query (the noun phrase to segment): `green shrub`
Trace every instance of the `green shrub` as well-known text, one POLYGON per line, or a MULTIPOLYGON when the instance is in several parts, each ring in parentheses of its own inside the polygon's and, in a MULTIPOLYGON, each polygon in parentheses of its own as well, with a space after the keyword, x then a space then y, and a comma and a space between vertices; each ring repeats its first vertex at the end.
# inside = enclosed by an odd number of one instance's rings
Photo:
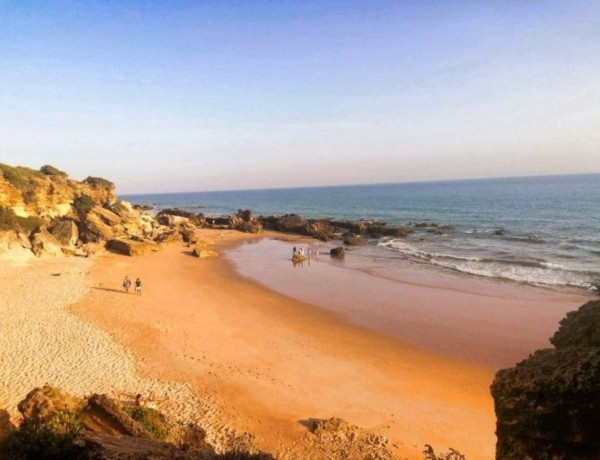
POLYGON ((0 207, 0 231, 15 230, 19 230, 19 224, 13 210, 8 207, 0 207))
POLYGON ((26 203, 30 203, 34 201, 36 193, 35 193, 37 186, 35 179, 42 177, 42 174, 38 171, 33 170, 29 168, 19 166, 15 167, 9 166, 4 164, 0 164, 0 171, 5 179, 7 181, 22 192, 23 199, 26 203))
POLYGON ((89 195, 83 194, 78 196, 74 200, 73 205, 77 212, 81 216, 86 216, 96 204, 92 198, 89 195))
POLYGON ((15 460, 49 460, 53 459, 62 460, 69 460, 78 458, 83 449, 82 435, 83 431, 81 420, 78 414, 67 412, 62 412, 57 414, 49 421, 40 425, 36 425, 32 423, 24 423, 18 429, 11 432, 0 442, 0 458, 15 460))
POLYGON ((36 230, 42 226, 44 222, 41 218, 34 216, 26 217, 16 216, 16 220, 20 229, 27 233, 31 233, 32 231, 36 230))
POLYGON ((87 178, 82 181, 82 182, 91 186, 92 187, 111 187, 115 185, 111 182, 103 178, 97 177, 88 176, 87 178))
POLYGON ((168 434, 168 425, 166 419, 162 413, 156 410, 147 407, 135 406, 126 406, 122 409, 133 419, 140 423, 145 430, 152 434, 155 439, 164 440, 168 434))
POLYGON ((40 168, 40 172, 46 175, 53 176, 60 176, 67 177, 67 174, 63 171, 62 171, 55 167, 50 165, 45 165, 40 168))

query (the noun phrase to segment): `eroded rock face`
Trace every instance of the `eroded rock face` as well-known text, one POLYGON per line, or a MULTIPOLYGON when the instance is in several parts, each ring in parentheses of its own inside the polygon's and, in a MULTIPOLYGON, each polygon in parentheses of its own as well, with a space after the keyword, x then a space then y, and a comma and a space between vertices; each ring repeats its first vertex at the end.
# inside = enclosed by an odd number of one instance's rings
POLYGON ((577 311, 569 313, 560 323, 560 327, 550 341, 557 348, 540 350, 510 369, 499 371, 491 387, 497 418, 497 459, 568 460, 579 460, 600 458, 600 383, 600 301, 586 303, 577 311))
POLYGON ((50 228, 50 232, 62 245, 67 246, 74 246, 79 238, 79 232, 77 226, 73 221, 69 220, 62 220, 64 221, 59 221, 50 228))
POLYGON ((25 423, 30 423, 34 425, 39 425, 48 421, 61 412, 74 412, 79 410, 85 405, 83 400, 72 396, 55 387, 46 385, 34 389, 28 393, 26 397, 18 405, 18 409, 21 413, 25 423))
POLYGON ((49 232, 46 229, 42 228, 31 234, 30 239, 32 251, 36 256, 46 255, 55 256, 63 255, 61 243, 49 232))

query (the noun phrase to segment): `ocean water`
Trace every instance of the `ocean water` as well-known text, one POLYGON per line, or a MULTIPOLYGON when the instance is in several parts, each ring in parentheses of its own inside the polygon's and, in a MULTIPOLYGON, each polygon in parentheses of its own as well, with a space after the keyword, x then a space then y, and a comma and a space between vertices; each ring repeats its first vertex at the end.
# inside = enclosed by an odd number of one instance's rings
POLYGON ((368 247, 352 248, 356 256, 376 260, 380 268, 408 265, 540 285, 569 286, 593 290, 600 277, 600 174, 537 177, 326 187, 239 191, 130 195, 119 197, 134 203, 151 205, 156 208, 177 207, 211 216, 230 214, 240 209, 252 209, 256 215, 296 213, 310 218, 323 217, 354 220, 364 219, 384 221, 392 225, 405 225, 424 222, 453 227, 442 230, 432 226, 415 228, 415 233, 406 238, 384 238, 370 241, 368 247))

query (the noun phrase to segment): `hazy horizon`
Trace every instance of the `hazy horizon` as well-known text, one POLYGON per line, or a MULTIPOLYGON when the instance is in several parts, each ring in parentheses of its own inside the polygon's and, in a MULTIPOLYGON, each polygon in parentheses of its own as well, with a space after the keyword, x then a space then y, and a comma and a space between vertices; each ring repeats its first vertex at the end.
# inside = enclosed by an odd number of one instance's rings
POLYGON ((0 2, 0 73, 0 162, 35 167, 50 163, 77 178, 100 176, 114 181, 120 194, 288 188, 593 173, 600 173, 600 82, 600 4, 593 2, 418 2, 358 1, 268 2, 85 2, 0 2))
POLYGON ((158 195, 169 195, 201 193, 238 192, 253 191, 288 190, 299 189, 322 188, 353 187, 361 187, 409 184, 446 183, 476 181, 497 181, 527 179, 582 176, 600 176, 600 172, 591 172, 587 173, 548 174, 540 175, 507 176, 495 177, 481 177, 434 180, 409 181, 389 182, 358 183, 350 184, 337 184, 305 186, 281 187, 250 188, 238 189, 220 189, 179 191, 151 192, 120 193, 117 187, 117 196, 135 196, 158 195))

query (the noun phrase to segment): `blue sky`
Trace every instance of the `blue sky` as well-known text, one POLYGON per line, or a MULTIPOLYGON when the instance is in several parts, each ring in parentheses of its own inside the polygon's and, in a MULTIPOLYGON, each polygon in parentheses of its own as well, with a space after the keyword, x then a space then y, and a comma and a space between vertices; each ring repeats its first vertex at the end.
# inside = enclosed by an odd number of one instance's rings
POLYGON ((79 179, 92 174, 116 181, 120 193, 261 188, 589 172, 600 171, 600 2, 506 1, 432 2, 336 1, 173 1, 35 2, 0 0, 0 162, 38 167, 49 162, 79 179))

